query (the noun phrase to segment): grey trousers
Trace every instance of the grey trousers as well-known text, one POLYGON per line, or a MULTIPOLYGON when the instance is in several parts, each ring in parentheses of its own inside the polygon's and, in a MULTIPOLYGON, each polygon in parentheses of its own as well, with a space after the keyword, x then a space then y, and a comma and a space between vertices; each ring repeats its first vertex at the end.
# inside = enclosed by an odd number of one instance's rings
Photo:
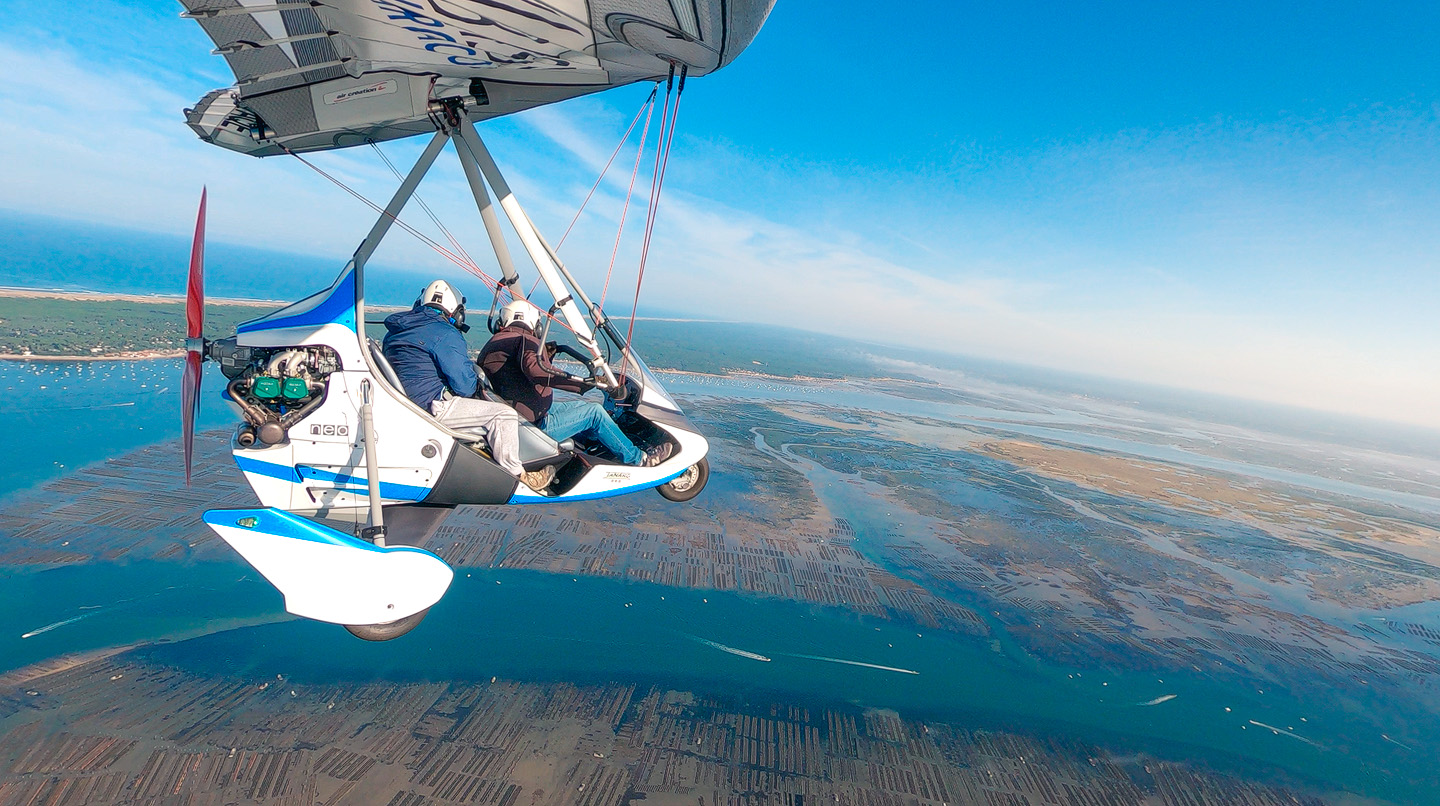
POLYGON ((518 428, 519 416, 515 410, 506 404, 471 398, 447 396, 431 402, 431 413, 443 424, 455 430, 471 433, 487 442, 492 456, 500 467, 515 476, 520 476, 523 472, 518 450, 518 428))

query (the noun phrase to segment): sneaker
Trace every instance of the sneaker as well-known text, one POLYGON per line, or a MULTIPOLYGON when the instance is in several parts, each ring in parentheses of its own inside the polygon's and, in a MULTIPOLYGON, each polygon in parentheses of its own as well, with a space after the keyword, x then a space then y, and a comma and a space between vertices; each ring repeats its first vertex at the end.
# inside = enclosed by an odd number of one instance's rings
POLYGON ((648 468, 657 466, 669 459, 672 454, 674 449, 672 444, 668 443, 661 443, 647 450, 641 466, 648 468))
POLYGON ((523 472, 521 476, 521 480, 524 484, 537 491, 541 491, 548 487, 554 480, 556 473, 555 465, 548 465, 540 469, 523 472))

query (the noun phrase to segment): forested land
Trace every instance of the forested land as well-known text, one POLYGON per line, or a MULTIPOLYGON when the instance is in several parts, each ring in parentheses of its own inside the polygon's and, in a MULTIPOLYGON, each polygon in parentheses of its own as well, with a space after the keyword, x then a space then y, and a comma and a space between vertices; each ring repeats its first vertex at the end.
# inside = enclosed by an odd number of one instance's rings
MULTIPOLYGON (((733 323, 639 319, 632 332, 637 351, 652 368, 715 374, 749 372, 782 377, 836 378, 876 376, 877 368, 867 356, 880 350, 843 339, 774 326, 733 323)), ((40 297, 0 297, 0 355, 105 357, 141 351, 177 351, 184 347, 184 306, 179 300, 159 298, 153 301, 115 300, 82 300, 40 297)), ((218 303, 206 305, 206 332, 212 339, 230 335, 238 323, 264 315, 269 309, 261 306, 218 303)), ((478 350, 488 336, 483 318, 476 314, 467 338, 472 349, 478 350)), ((393 309, 372 310, 367 318, 375 323, 393 309)), ((565 342, 564 328, 556 324, 549 337, 565 342)), ((375 338, 383 338, 384 327, 372 323, 367 329, 375 338)), ((617 329, 624 334, 629 321, 617 320, 617 329)))

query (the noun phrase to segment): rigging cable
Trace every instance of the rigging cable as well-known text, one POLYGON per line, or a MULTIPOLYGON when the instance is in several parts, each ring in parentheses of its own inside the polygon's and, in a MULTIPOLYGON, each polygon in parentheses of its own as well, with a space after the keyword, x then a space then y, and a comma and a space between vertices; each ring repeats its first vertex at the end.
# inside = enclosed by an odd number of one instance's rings
MULTIPOLYGON (((645 232, 643 237, 635 292, 630 319, 625 341, 625 353, 628 359, 632 352, 631 345, 638 303, 665 174, 672 143, 678 111, 688 69, 686 65, 681 65, 679 85, 676 89, 673 110, 669 106, 670 85, 667 81, 667 108, 669 120, 668 131, 666 127, 666 115, 663 110, 658 143, 663 144, 657 149, 655 168, 652 177, 652 191, 648 206, 645 232)), ((628 360, 622 368, 621 380, 623 384, 625 371, 628 367, 628 360)), ((671 68, 671 83, 674 77, 674 63, 671 68)))
MULTIPOLYGON (((478 269, 478 263, 468 253, 455 237, 418 193, 414 193, 414 199, 449 242, 452 248, 461 256, 478 269)), ((397 178, 403 182, 404 176, 392 162, 386 156, 375 141, 371 140, 369 145, 397 178)))
MULTIPOLYGON (((482 280, 486 287, 497 291, 504 285, 488 275, 472 260, 463 259, 421 232, 366 197, 295 152, 280 144, 281 149, 373 210, 389 217, 393 222, 412 235, 458 266, 482 280)), ((544 312, 553 321, 570 331, 575 331, 567 322, 548 313, 544 312)))
POLYGON ((386 210, 300 155, 281 144, 282 149, 308 167, 375 211, 390 217, 393 222, 452 262, 481 279, 489 288, 501 285, 472 262, 467 262, 395 215, 390 215, 386 210))
MULTIPOLYGON (((557 253, 564 243, 592 196, 603 180, 614 160, 632 132, 642 113, 646 116, 645 128, 642 132, 642 151, 645 137, 649 127, 650 115, 653 111, 653 105, 658 89, 658 83, 646 98, 599 175, 555 247, 557 253)), ((538 276, 527 295, 533 294, 541 280, 538 276)), ((611 266, 613 270, 614 257, 612 252, 611 266)), ((631 188, 633 192, 634 179, 632 175, 631 188)), ((623 231, 624 218, 622 214, 621 227, 623 231)), ((606 287, 608 287, 609 275, 607 271, 606 287)), ((602 292, 601 307, 603 308, 604 295, 602 292)), ((628 210, 629 195, 627 194, 626 206, 628 210)), ((637 155, 637 172, 639 159, 637 155)))
POLYGON ((614 160, 629 137, 641 116, 651 105, 657 94, 658 85, 646 99, 612 153, 597 179, 590 189, 566 230, 557 243, 555 248, 557 253, 570 233, 591 198, 611 166, 614 160))
MULTIPOLYGON (((463 246, 432 210, 419 194, 415 193, 413 197, 435 225, 444 235, 456 251, 468 262, 471 273, 479 273, 487 283, 493 285, 493 295, 491 307, 492 315, 504 283, 493 281, 479 268, 478 263, 468 253, 463 246)), ((383 153, 377 144, 373 140, 368 143, 396 177, 403 182, 404 176, 383 153)), ((562 326, 573 332, 568 323, 561 322, 562 326)), ((551 316, 551 320, 560 321, 551 316)))
POLYGON ((628 210, 632 197, 645 146, 648 140, 648 132, 653 112, 653 102, 658 91, 658 83, 652 90, 648 103, 648 111, 639 144, 630 182, 620 218, 616 238, 614 243, 600 300, 599 305, 602 310, 608 294, 608 290, 624 228, 628 217, 628 210))

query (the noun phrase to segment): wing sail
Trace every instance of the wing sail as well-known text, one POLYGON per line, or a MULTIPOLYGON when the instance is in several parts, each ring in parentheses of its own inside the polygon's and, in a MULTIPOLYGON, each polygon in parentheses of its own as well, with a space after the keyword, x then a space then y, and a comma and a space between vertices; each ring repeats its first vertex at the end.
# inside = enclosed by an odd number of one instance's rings
POLYGON ((627 84, 665 77, 672 64, 685 66, 694 77, 726 66, 751 42, 768 15, 774 0, 280 0, 182 0, 187 14, 202 26, 237 78, 234 87, 210 92, 186 112, 188 124, 206 141, 256 156, 340 148, 434 131, 434 104, 445 99, 464 99, 473 118, 483 120, 627 84))

